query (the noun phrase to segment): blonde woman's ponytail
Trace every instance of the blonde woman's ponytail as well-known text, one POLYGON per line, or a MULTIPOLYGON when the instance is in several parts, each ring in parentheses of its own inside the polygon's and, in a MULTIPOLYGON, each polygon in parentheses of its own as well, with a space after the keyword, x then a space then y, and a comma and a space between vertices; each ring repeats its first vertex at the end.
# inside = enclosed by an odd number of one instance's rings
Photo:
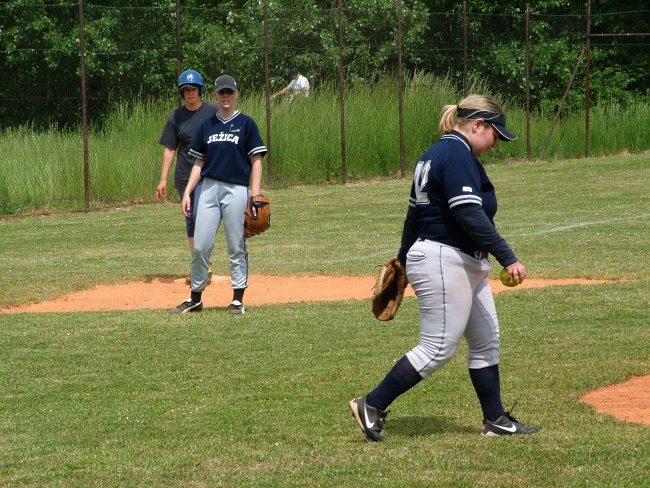
POLYGON ((455 115, 459 105, 445 105, 442 110, 439 125, 439 132, 442 134, 448 134, 452 131, 454 126, 456 122, 455 115))

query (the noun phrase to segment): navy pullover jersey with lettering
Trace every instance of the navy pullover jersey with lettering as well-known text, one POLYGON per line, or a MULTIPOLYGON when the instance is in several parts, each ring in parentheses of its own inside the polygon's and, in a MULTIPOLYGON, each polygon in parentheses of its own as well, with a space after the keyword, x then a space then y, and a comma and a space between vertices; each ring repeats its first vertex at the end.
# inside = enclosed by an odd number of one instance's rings
POLYGON ((248 186, 252 167, 249 159, 256 154, 266 155, 267 150, 254 120, 238 111, 229 118, 224 120, 217 114, 204 121, 195 134, 189 153, 194 156, 204 160, 201 176, 234 184, 248 186))
POLYGON ((415 225, 417 237, 437 241, 460 249, 481 250, 481 246, 470 237, 460 226, 454 218, 451 209, 458 205, 480 205, 492 224, 497 210, 497 201, 494 188, 480 161, 472 154, 468 140, 460 133, 454 131, 443 136, 425 152, 416 165, 409 201, 409 206, 414 208, 414 221, 408 222, 408 226, 415 225))

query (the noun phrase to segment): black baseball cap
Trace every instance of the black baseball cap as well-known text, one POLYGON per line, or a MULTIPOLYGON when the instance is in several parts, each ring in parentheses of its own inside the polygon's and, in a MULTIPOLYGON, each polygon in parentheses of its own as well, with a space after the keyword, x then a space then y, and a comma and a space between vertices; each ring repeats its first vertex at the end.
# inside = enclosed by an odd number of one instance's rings
POLYGON ((290 73, 292 77, 299 73, 299 69, 295 67, 293 68, 292 68, 290 73))
POLYGON ((518 138, 506 128, 506 118, 504 114, 500 114, 472 109, 458 108, 457 112, 457 116, 461 118, 474 119, 483 119, 494 127, 499 134, 499 139, 505 141, 512 141, 518 138))
POLYGON ((233 91, 238 91, 237 83, 233 77, 229 75, 221 75, 216 79, 215 84, 215 93, 225 89, 229 89, 233 91))

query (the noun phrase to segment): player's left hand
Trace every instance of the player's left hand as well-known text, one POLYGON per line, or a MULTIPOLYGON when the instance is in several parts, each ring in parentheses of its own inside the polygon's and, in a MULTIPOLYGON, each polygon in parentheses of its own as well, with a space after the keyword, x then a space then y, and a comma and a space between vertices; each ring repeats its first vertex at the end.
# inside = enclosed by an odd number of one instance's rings
POLYGON ((270 227, 270 202, 268 198, 261 195, 250 196, 245 212, 244 219, 244 236, 248 238, 262 233, 270 227))

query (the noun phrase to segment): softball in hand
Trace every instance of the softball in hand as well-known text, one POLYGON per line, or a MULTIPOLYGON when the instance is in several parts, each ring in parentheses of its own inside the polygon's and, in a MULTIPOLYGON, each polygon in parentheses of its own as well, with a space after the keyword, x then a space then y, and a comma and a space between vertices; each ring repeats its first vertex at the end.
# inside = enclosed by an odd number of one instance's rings
POLYGON ((509 276, 506 268, 503 268, 500 273, 500 279, 502 283, 506 286, 510 287, 514 287, 518 285, 520 283, 519 280, 515 280, 513 277, 509 276))

